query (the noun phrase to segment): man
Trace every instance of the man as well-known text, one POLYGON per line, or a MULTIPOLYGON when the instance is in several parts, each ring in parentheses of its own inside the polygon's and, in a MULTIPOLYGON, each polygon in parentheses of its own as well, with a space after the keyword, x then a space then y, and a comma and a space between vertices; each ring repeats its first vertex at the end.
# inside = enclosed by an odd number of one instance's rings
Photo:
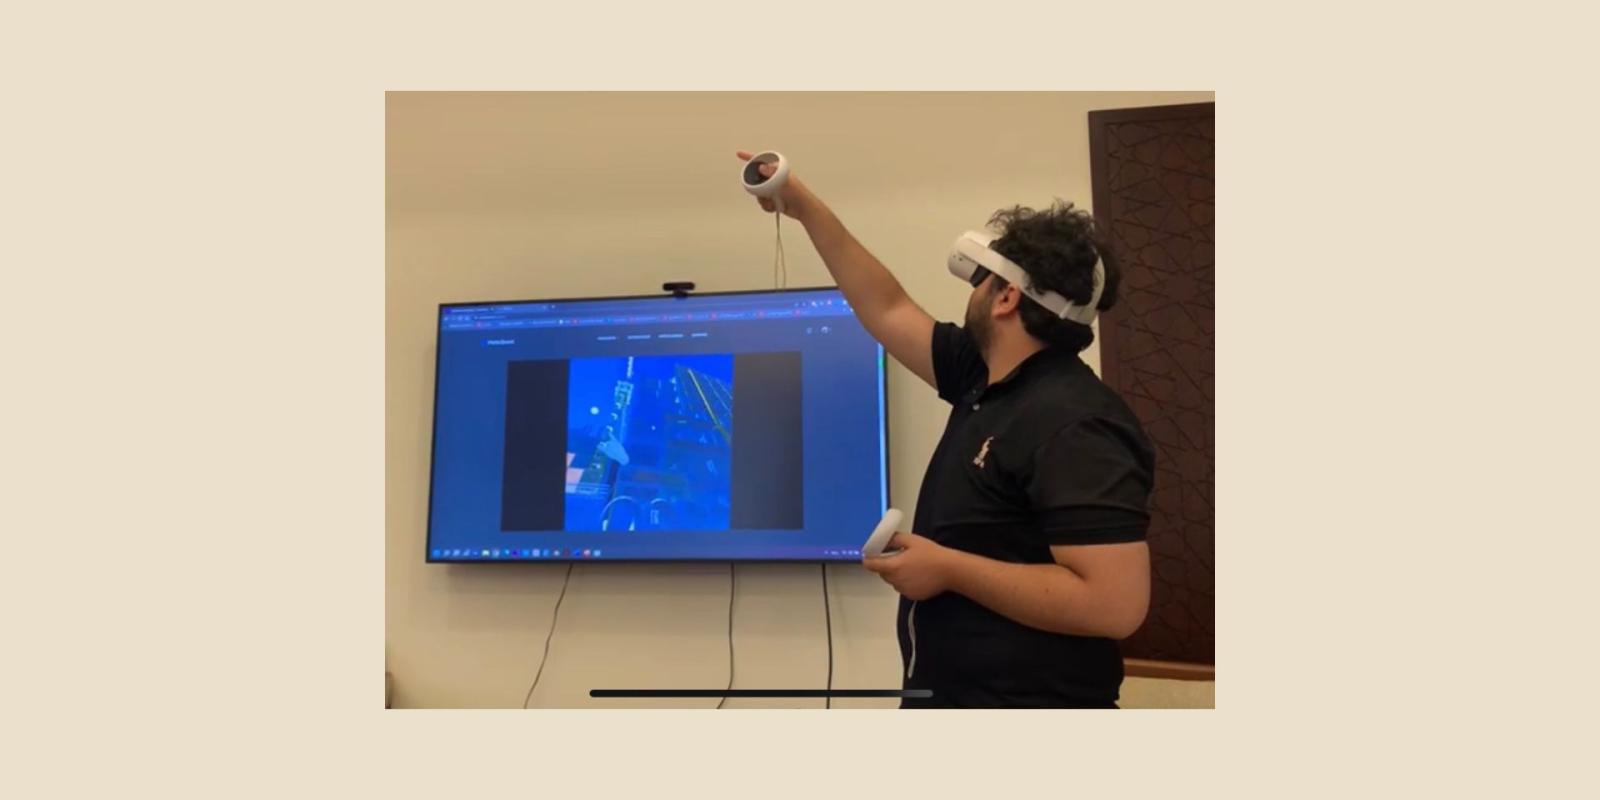
MULTIPOLYGON (((792 171, 781 193, 784 213, 800 222, 865 328, 898 360, 954 407, 925 475, 912 528, 892 540, 900 553, 866 560, 866 566, 902 594, 897 618, 906 689, 931 689, 932 699, 907 699, 901 707, 1001 707, 1114 708, 1124 672, 1117 642, 1141 626, 1149 604, 1148 501, 1154 472, 1152 450, 1134 414, 1078 357, 1094 338, 1090 327, 1055 314, 1000 275, 976 269, 963 327, 933 320, 792 171)), ((1033 292, 1055 292, 1077 305, 1092 303, 1097 259, 1105 275, 1096 310, 1113 306, 1119 277, 1116 260, 1098 238, 1089 214, 1059 203, 1042 211, 1018 207, 997 213, 990 223, 1003 232, 989 246, 1026 272, 1033 292)))

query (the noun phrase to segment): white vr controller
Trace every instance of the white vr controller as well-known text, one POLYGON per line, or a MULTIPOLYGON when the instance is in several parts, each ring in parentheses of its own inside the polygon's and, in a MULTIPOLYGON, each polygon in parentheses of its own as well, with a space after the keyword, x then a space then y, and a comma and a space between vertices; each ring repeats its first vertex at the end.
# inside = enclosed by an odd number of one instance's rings
POLYGON ((772 151, 766 151, 752 157, 742 168, 741 176, 742 184, 747 192, 755 196, 772 200, 775 206, 775 212, 781 213, 784 209, 780 194, 789 174, 789 164, 782 154, 772 151), (775 173, 769 177, 762 175, 760 168, 762 164, 775 164, 775 173))
POLYGON ((894 555, 903 552, 899 549, 886 550, 892 538, 898 530, 903 518, 903 512, 897 509, 889 508, 862 548, 863 558, 871 558, 894 555))

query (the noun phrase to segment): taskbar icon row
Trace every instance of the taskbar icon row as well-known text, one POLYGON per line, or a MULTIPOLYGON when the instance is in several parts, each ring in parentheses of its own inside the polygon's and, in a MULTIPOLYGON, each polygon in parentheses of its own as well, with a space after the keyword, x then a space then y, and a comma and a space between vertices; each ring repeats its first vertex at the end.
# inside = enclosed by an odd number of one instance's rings
POLYGON ((440 548, 430 550, 432 560, 528 560, 558 558, 602 558, 604 553, 601 549, 529 548, 494 548, 444 549, 440 548))

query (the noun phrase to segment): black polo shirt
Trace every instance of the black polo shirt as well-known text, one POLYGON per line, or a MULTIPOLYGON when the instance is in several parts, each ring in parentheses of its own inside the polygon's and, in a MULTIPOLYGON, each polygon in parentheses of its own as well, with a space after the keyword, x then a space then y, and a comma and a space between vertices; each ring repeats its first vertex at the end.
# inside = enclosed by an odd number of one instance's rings
MULTIPOLYGON (((1136 417, 1076 354, 1048 348, 1028 358, 1010 374, 990 386, 986 366, 970 333, 952 323, 936 323, 932 339, 932 360, 940 397, 954 405, 946 427, 925 474, 911 530, 947 546, 993 559, 1017 563, 1054 563, 1050 546, 1141 541, 1145 537, 1154 469, 1153 451, 1136 417)), ((898 629, 907 689, 932 689, 932 699, 906 699, 902 707, 1113 707, 1118 697, 1124 670, 1117 643, 1113 639, 1055 634, 1016 623, 954 592, 947 592, 917 603, 900 598, 898 629)))

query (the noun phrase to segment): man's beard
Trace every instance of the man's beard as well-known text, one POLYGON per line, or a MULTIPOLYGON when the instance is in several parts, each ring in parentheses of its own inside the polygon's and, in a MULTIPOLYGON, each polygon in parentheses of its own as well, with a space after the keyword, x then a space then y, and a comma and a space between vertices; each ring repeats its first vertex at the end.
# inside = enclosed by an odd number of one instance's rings
POLYGON ((981 352, 986 351, 991 343, 993 336, 993 321, 988 312, 992 302, 992 292, 985 288, 978 290, 975 297, 969 303, 964 321, 966 330, 973 337, 981 352))

